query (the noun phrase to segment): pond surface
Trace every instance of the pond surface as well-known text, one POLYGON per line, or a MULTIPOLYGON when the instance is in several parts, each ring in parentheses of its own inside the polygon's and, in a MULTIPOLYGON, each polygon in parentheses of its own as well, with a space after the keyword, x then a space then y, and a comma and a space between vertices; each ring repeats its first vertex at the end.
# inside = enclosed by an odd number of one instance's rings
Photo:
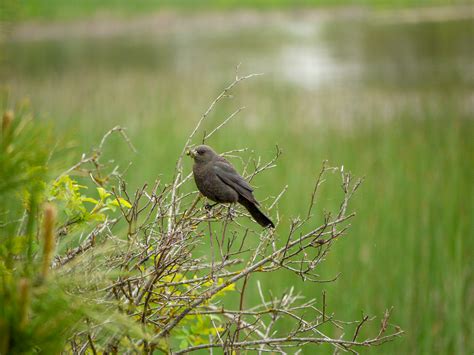
POLYGON ((427 19, 416 12, 407 14, 378 15, 348 9, 330 12, 259 13, 241 12, 232 14, 182 15, 164 13, 141 19, 125 20, 93 20, 69 24, 38 24, 14 26, 6 45, 2 79, 16 96, 30 96, 40 111, 47 112, 59 120, 71 120, 73 116, 97 116, 97 107, 92 105, 89 112, 83 105, 84 100, 97 104, 120 101, 113 114, 115 120, 122 121, 120 113, 127 114, 138 109, 134 102, 140 102, 140 111, 150 110, 151 116, 157 108, 152 106, 153 94, 174 98, 176 102, 166 102, 180 112, 183 103, 192 97, 199 102, 209 101, 216 86, 232 79, 235 66, 241 63, 240 73, 262 72, 266 75, 258 81, 267 84, 267 91, 262 91, 260 86, 249 88, 254 101, 269 104, 275 91, 283 91, 296 98, 295 106, 303 110, 300 120, 317 122, 323 116, 340 123, 377 109, 383 118, 406 106, 418 105, 419 95, 433 95, 432 105, 440 104, 436 96, 455 93, 457 103, 472 113, 472 90, 474 86, 474 69, 471 61, 474 56, 473 35, 474 21, 461 10, 456 17, 447 10, 436 12, 427 19), (307 103, 309 97, 315 105, 311 110, 307 103), (168 87, 174 94, 160 93, 168 87))

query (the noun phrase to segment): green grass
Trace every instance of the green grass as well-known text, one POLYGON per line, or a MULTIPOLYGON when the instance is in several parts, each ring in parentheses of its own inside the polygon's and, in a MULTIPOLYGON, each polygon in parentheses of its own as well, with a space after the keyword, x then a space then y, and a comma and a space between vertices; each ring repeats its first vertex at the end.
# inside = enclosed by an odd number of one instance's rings
POLYGON ((62 0, 51 0, 47 1, 37 0, 6 0, 4 4, 5 13, 8 13, 23 20, 34 19, 41 19, 48 20, 55 19, 66 20, 90 16, 99 13, 111 13, 115 15, 131 15, 144 14, 154 11, 171 9, 188 11, 201 10, 231 10, 247 8, 263 10, 270 9, 284 9, 318 7, 361 6, 366 6, 374 8, 388 8, 411 7, 444 5, 463 4, 470 3, 465 0, 389 0, 382 1, 378 0, 202 0, 198 1, 192 0, 140 0, 136 1, 116 0, 101 1, 97 0, 70 1, 62 0))
MULTIPOLYGON (((460 353, 473 351, 469 340, 472 336, 472 327, 467 319, 472 318, 472 267, 470 261, 474 244, 472 237, 474 226, 472 215, 474 210, 472 180, 474 123, 466 117, 458 117, 454 111, 432 113, 424 112, 415 123, 409 113, 401 114, 390 123, 360 126, 356 131, 344 134, 336 130, 319 130, 307 128, 296 133, 279 124, 270 130, 261 130, 251 137, 236 139, 243 145, 244 139, 257 144, 256 150, 264 153, 275 137, 285 137, 281 144, 285 152, 279 167, 268 173, 257 182, 261 187, 256 194, 260 197, 276 193, 283 183, 289 184, 289 190, 280 207, 284 219, 296 214, 305 215, 311 186, 322 159, 327 159, 334 164, 342 164, 357 176, 366 176, 365 181, 352 206, 357 216, 346 239, 339 242, 322 267, 321 279, 329 279, 341 272, 339 280, 332 285, 304 284, 293 275, 282 276, 281 281, 272 276, 263 283, 277 293, 292 284, 303 290, 308 297, 320 297, 322 290, 328 290, 329 305, 340 315, 350 319, 360 318, 362 312, 380 316, 385 308, 395 307, 393 322, 407 331, 406 337, 378 351, 385 353, 460 353)), ((331 209, 340 194, 338 185, 333 187, 318 200, 320 209, 331 209)), ((215 146, 227 146, 236 138, 224 133, 215 146)))
MULTIPOLYGON (((118 124, 126 126, 139 154, 133 155, 118 137, 113 137, 105 153, 125 167, 130 159, 133 163, 126 176, 132 187, 151 182, 160 175, 165 181, 171 177, 176 157, 197 120, 220 90, 233 76, 232 66, 242 60, 242 73, 270 67, 265 77, 245 83, 210 116, 202 129, 208 131, 236 108, 243 105, 248 108, 208 142, 220 152, 246 146, 265 159, 271 159, 276 143, 285 151, 277 167, 254 180, 258 200, 277 195, 286 184, 290 186, 279 207, 282 222, 277 231, 283 239, 291 217, 306 213, 312 187, 324 159, 366 179, 350 207, 357 215, 347 236, 336 244, 321 269, 321 278, 326 279, 342 273, 334 284, 308 284, 287 273, 271 279, 259 275, 265 287, 277 294, 292 284, 307 296, 319 298, 323 290, 327 291, 328 307, 344 320, 360 319, 362 313, 381 316, 384 310, 393 306, 393 321, 406 331, 405 337, 372 352, 388 354, 473 353, 474 267, 472 261, 474 246, 474 172, 474 122, 472 118, 472 81, 460 64, 470 56, 467 49, 469 22, 455 24, 369 27, 367 31, 349 24, 328 40, 336 44, 329 49, 347 59, 354 50, 366 72, 357 84, 348 81, 311 90, 279 79, 266 59, 279 55, 279 42, 292 40, 269 31, 209 35, 198 31, 188 37, 129 38, 60 40, 8 44, 6 53, 12 57, 10 69, 2 74, 14 98, 31 97, 33 107, 47 120, 55 120, 61 140, 76 141, 75 156, 97 143, 105 131, 118 124), (267 53, 260 62, 251 56, 260 51, 267 53), (404 73, 416 73, 411 78, 404 73)), ((332 182, 318 200, 317 212, 332 208, 341 196, 340 187, 332 182)), ((256 288, 250 288, 249 300, 256 295, 256 288)), ((188 160, 185 171, 190 171, 191 164, 188 160)))
MULTIPOLYGON (((471 259, 474 242, 472 237, 474 210, 472 180, 474 122, 452 107, 440 112, 420 112, 415 120, 408 112, 396 116, 388 123, 360 123, 357 129, 343 132, 336 128, 314 128, 303 126, 297 129, 290 123, 284 123, 289 111, 275 106, 272 119, 278 124, 236 134, 244 126, 238 119, 210 142, 220 151, 247 145, 268 160, 272 156, 273 144, 278 143, 284 151, 279 166, 256 179, 257 195, 261 200, 268 195, 276 195, 286 183, 290 187, 279 208, 282 223, 278 230, 280 237, 284 238, 289 218, 305 214, 313 182, 323 160, 327 159, 333 164, 342 164, 357 176, 365 176, 365 181, 350 208, 358 213, 346 238, 338 242, 321 269, 321 278, 326 279, 342 273, 335 284, 306 284, 290 273, 268 279, 263 275, 258 277, 275 295, 293 285, 308 297, 320 297, 323 290, 327 290, 329 307, 345 320, 358 319, 362 313, 381 316, 386 308, 394 307, 392 322, 399 325, 407 332, 405 337, 383 347, 383 353, 460 353, 472 351, 472 324, 468 321, 474 314, 471 284, 473 275, 471 259)), ((181 119, 183 108, 166 107, 164 113, 147 113, 157 119, 138 128, 125 117, 122 123, 132 128, 131 135, 140 153, 133 157, 119 138, 109 147, 108 156, 134 162, 127 176, 132 185, 138 186, 145 181, 151 183, 159 173, 166 179, 170 177, 175 159, 192 123, 181 119)), ((84 147, 97 140, 110 124, 99 123, 100 129, 93 129, 90 119, 81 115, 76 118, 82 121, 75 135, 84 147)), ((333 184, 318 200, 318 212, 333 208, 341 194, 338 185, 333 184)), ((249 300, 257 296, 256 289, 250 288, 249 300)), ((213 118, 206 128, 212 127, 218 118, 213 118)))
MULTIPOLYGON (((474 207, 471 199, 464 197, 472 195, 472 157, 473 145, 470 136, 473 132, 474 126, 470 121, 445 122, 442 112, 438 117, 425 117, 424 121, 415 123, 408 117, 400 117, 400 122, 369 129, 347 139, 330 136, 326 146, 331 146, 330 142, 339 139, 339 147, 327 152, 332 161, 344 162, 351 170, 368 177, 353 207, 358 216, 348 239, 340 243, 324 267, 331 271, 341 270, 343 275, 329 295, 338 297, 337 305, 354 315, 363 310, 379 313, 385 306, 395 306, 395 321, 408 331, 406 343, 398 343, 392 347, 394 353, 401 345, 420 353, 431 353, 441 349, 449 353, 461 353, 467 350, 468 328, 462 325, 471 300, 467 290, 469 269, 469 251, 474 246, 468 236, 474 228, 470 214, 474 207), (344 257, 340 260, 338 253, 344 257)), ((325 149, 321 146, 316 148, 315 152, 325 149)))

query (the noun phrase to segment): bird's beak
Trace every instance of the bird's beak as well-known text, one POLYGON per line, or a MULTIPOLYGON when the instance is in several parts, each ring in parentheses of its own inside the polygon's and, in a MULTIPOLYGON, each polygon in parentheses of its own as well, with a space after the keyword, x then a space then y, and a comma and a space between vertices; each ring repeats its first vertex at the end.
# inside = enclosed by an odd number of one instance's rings
POLYGON ((187 153, 186 154, 192 158, 195 158, 196 157, 196 153, 194 149, 188 149, 187 153))

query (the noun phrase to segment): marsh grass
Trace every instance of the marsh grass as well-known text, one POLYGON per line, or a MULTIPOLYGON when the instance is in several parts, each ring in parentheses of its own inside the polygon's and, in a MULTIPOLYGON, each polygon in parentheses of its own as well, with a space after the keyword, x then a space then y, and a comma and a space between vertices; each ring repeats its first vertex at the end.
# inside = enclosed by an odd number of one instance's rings
MULTIPOLYGON (((346 319, 356 319, 364 314, 381 314, 387 305, 395 308, 394 321, 408 331, 403 341, 386 345, 384 352, 415 351, 426 353, 434 351, 461 353, 470 350, 469 339, 472 335, 472 328, 468 320, 473 314, 472 293, 468 286, 472 280, 471 251, 474 247, 472 238, 473 222, 472 177, 474 124, 466 115, 449 104, 445 111, 421 112, 415 118, 409 111, 397 113, 388 123, 360 119, 356 130, 337 127, 302 125, 301 129, 285 126, 286 114, 274 107, 273 124, 248 131, 244 134, 234 134, 244 126, 238 119, 211 140, 212 145, 221 151, 248 145, 257 152, 243 152, 243 157, 260 154, 265 158, 272 157, 275 141, 282 148, 283 154, 278 167, 255 179, 256 195, 262 201, 269 195, 276 196, 287 183, 288 190, 281 200, 279 210, 282 231, 288 228, 290 215, 305 215, 309 190, 322 161, 327 160, 341 164, 357 176, 365 176, 365 181, 352 206, 358 215, 351 225, 350 242, 337 244, 322 269, 321 279, 331 279, 339 274, 339 281, 332 284, 309 285, 283 271, 278 278, 261 276, 262 285, 278 294, 292 284, 303 290, 306 296, 320 298, 323 291, 327 292, 333 308, 342 310, 346 319)), ((131 137, 138 149, 137 155, 131 155, 120 140, 111 140, 109 155, 117 155, 125 168, 127 160, 133 163, 126 175, 132 185, 154 180, 159 174, 165 179, 170 178, 174 160, 186 131, 187 121, 171 120, 168 112, 146 127, 147 132, 133 127, 131 137)), ((335 209, 340 186, 332 185, 320 199, 322 207, 335 209)), ((91 138, 91 122, 83 116, 78 133, 83 147, 91 138)), ((257 289, 250 289, 248 298, 257 297, 257 289)), ((239 167, 239 159, 233 161, 239 167)))

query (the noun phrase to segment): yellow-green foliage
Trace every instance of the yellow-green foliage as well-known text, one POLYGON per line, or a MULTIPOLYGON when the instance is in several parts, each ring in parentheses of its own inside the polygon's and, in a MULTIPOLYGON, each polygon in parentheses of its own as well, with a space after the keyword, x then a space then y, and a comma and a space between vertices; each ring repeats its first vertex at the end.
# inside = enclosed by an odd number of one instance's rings
POLYGON ((105 221, 107 211, 116 211, 117 207, 127 208, 131 207, 130 203, 121 197, 116 198, 112 197, 112 193, 108 192, 102 187, 97 187, 98 199, 89 196, 83 195, 83 190, 88 188, 80 184, 68 175, 62 175, 51 184, 48 195, 49 200, 62 204, 64 213, 68 219, 76 223, 92 221, 105 221), (86 203, 90 204, 87 207, 86 203))
MULTIPOLYGON (((143 351, 145 346, 136 340, 149 340, 152 335, 160 331, 159 327, 141 323, 142 314, 157 311, 158 305, 152 296, 148 303, 132 304, 125 299, 111 300, 107 298, 107 293, 98 289, 109 285, 122 277, 141 274, 153 266, 158 255, 152 257, 135 270, 125 270, 113 266, 113 260, 126 256, 123 244, 109 246, 105 243, 90 257, 78 258, 73 265, 54 269, 50 268, 58 253, 63 257, 70 252, 70 248, 63 250, 57 246, 72 241, 76 235, 82 236, 105 221, 118 217, 119 209, 126 212, 133 207, 129 201, 112 193, 111 187, 106 185, 89 188, 68 174, 51 177, 51 165, 55 158, 49 129, 40 125, 30 114, 15 115, 10 111, 4 115, 0 140, 0 198, 10 203, 0 205, 0 311, 0 354, 41 352, 50 353, 73 352, 71 339, 80 343, 86 341, 89 330, 94 326, 94 341, 97 351, 104 351, 112 342, 119 351, 143 351)), ((195 313, 189 315, 174 329, 170 340, 160 340, 157 347, 165 352, 177 346, 184 347, 205 343, 211 337, 224 330, 221 316, 195 313)), ((222 285, 224 280, 220 278, 202 283, 197 287, 178 270, 172 270, 171 275, 162 277, 155 287, 155 294, 190 294, 196 297, 208 287, 222 285)), ((180 314, 186 305, 170 304, 158 311, 165 315, 180 314)), ((235 284, 230 284, 214 296, 211 301, 235 290, 235 284)), ((65 171, 67 166, 56 170, 65 171)))
POLYGON ((29 353, 40 349, 45 353, 57 353, 62 349, 64 341, 79 319, 81 304, 71 301, 71 297, 65 294, 55 279, 45 280, 46 273, 41 271, 40 266, 42 259, 50 259, 52 250, 52 231, 54 220, 54 214, 50 214, 49 222, 41 228, 39 222, 43 215, 42 203, 51 160, 51 135, 48 129, 36 124, 26 107, 20 105, 15 113, 11 112, 3 115, 2 130, 0 134, 0 198, 8 203, 2 203, 0 207, 0 305, 0 353, 29 353), (44 253, 40 252, 40 245, 44 245, 44 253))
MULTIPOLYGON (((198 345, 208 343, 210 335, 214 337, 220 332, 224 331, 221 317, 214 314, 202 314, 196 313, 187 316, 172 333, 174 338, 180 341, 179 344, 180 349, 184 349, 190 346, 198 345)), ((210 300, 214 300, 225 295, 228 291, 235 291, 235 284, 230 284, 219 292, 214 295, 210 300)), ((173 282, 186 281, 186 279, 183 275, 178 273, 173 278, 169 277, 162 280, 165 282, 173 282)), ((204 287, 208 287, 214 285, 221 285, 225 282, 221 277, 216 280, 210 280, 203 284, 204 287)), ((165 286, 165 292, 180 294, 181 290, 176 290, 176 286, 165 286)), ((182 292, 188 292, 193 288, 193 284, 186 284, 182 292)), ((180 313, 185 307, 179 307, 181 308, 174 309, 175 313, 180 313)), ((194 295, 199 296, 199 289, 192 291, 194 295)))
MULTIPOLYGON (((49 129, 35 121, 27 107, 22 104, 16 112, 6 111, 3 115, 0 136, 0 199, 8 202, 0 205, 0 354, 37 352, 58 353, 64 349, 66 340, 74 330, 81 329, 85 317, 102 321, 98 315, 105 313, 101 306, 87 303, 67 292, 79 279, 67 278, 54 274, 46 279, 55 249, 54 231, 58 226, 56 222, 54 205, 42 205, 48 199, 55 204, 62 206, 63 221, 90 222, 105 220, 107 212, 115 210, 120 203, 123 208, 129 208, 130 204, 122 199, 117 200, 101 186, 97 190, 98 199, 84 196, 81 192, 85 188, 65 174, 49 184, 53 152, 52 136, 49 129), (84 202, 91 203, 90 207, 85 207, 84 202), (44 214, 46 223, 41 224, 44 214)), ((107 316, 114 315, 109 312, 107 316)))

